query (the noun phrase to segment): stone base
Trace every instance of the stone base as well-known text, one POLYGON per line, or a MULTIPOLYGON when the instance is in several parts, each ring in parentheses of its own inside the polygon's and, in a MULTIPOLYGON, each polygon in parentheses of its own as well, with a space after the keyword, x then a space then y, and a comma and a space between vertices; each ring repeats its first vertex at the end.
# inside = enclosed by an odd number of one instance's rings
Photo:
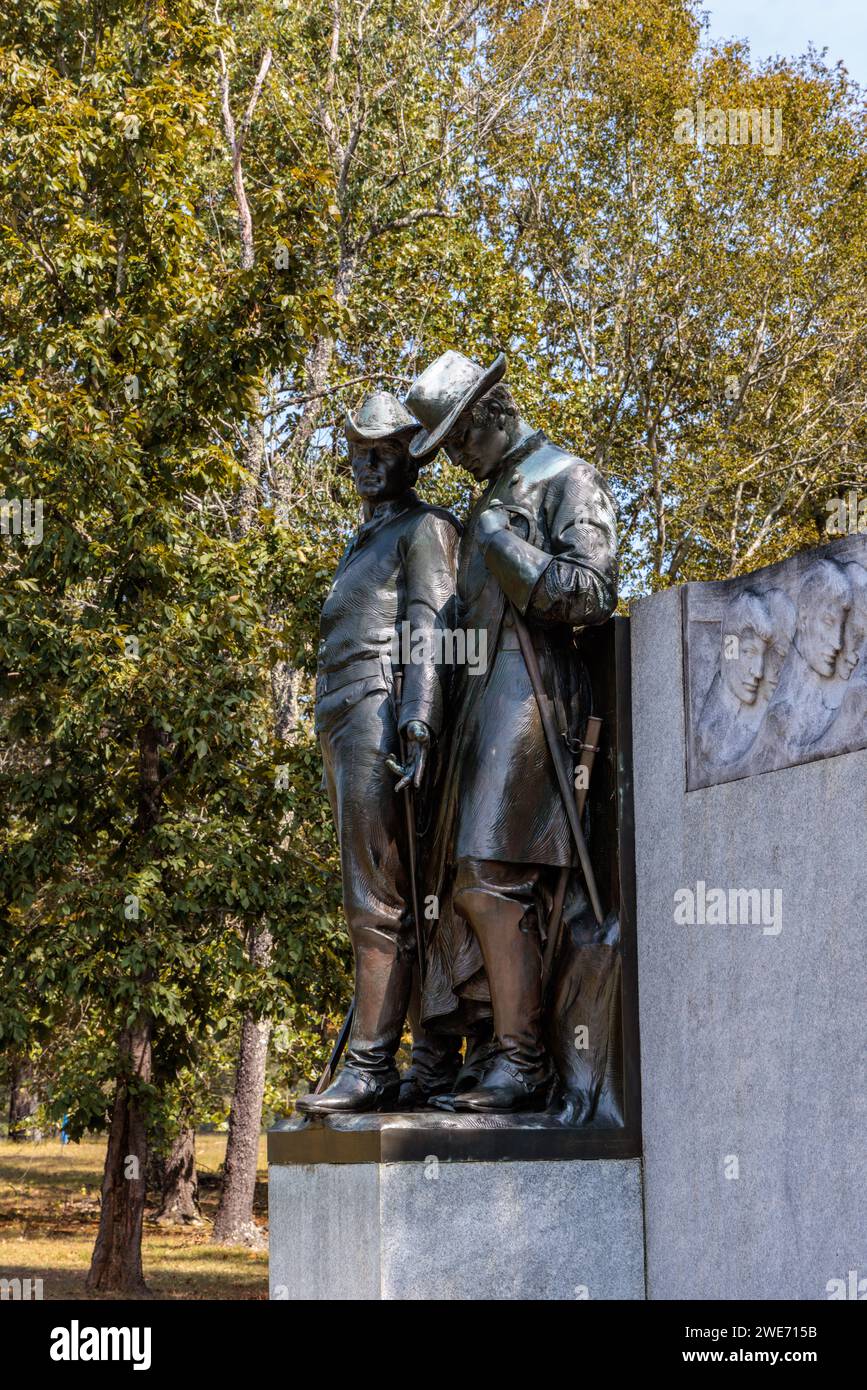
POLYGON ((417 1162, 272 1163, 269 1169, 270 1285, 273 1300, 638 1300, 644 1298, 644 1258, 640 1160, 634 1159, 479 1162, 441 1161, 434 1156, 417 1162))

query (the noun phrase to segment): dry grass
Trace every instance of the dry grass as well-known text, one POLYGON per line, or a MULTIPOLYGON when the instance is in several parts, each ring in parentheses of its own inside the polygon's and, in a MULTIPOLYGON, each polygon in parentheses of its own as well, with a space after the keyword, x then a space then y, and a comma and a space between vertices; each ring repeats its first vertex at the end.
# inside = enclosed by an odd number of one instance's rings
MULTIPOLYGON (((92 1298, 85 1291, 85 1281, 96 1236, 99 1211, 99 1195, 105 1151, 105 1141, 89 1140, 64 1146, 57 1142, 14 1144, 0 1140, 0 1277, 41 1278, 45 1300, 92 1298)), ((218 1169, 224 1158, 225 1135, 198 1135, 197 1147, 203 1227, 159 1228, 146 1220, 143 1241, 144 1274, 153 1295, 161 1299, 267 1299, 267 1254, 217 1247, 208 1243, 219 1194, 218 1169)), ((256 1211, 258 1223, 265 1228, 267 1172, 264 1135, 260 1142, 256 1211)))

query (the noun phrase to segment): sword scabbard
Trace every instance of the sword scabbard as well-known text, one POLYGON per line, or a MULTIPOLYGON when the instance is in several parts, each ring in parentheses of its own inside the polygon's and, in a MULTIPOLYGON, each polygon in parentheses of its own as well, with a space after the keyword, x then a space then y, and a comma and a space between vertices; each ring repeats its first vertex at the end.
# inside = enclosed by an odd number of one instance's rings
POLYGON ((583 815, 596 754, 598 752, 602 720, 597 716, 590 715, 588 718, 583 742, 580 746, 581 752, 576 769, 576 800, 579 818, 583 815), (582 768, 586 772, 582 778, 577 775, 582 768))

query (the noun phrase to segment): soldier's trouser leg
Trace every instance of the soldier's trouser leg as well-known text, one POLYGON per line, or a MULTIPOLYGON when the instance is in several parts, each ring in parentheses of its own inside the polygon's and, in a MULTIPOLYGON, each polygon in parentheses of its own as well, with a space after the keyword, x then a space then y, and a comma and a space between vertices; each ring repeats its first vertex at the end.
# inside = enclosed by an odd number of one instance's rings
POLYGON ((461 1040, 457 1035, 437 1033, 426 1028, 421 1021, 421 1004, 419 976, 416 969, 413 978, 413 984, 409 1007, 409 1018, 412 1034, 412 1051, 411 1066, 401 1078, 400 1105, 402 1109, 411 1109, 424 1106, 430 1097, 451 1091, 461 1064, 461 1040))
POLYGON ((463 1064, 457 1076, 455 1090, 469 1090, 481 1080, 497 1052, 497 1044, 493 1032, 492 1020, 488 1025, 486 1033, 467 1037, 463 1064))
POLYGON ((466 860, 457 866, 454 896, 455 908, 471 924, 479 942, 491 993, 497 1049, 495 1058, 478 1087, 454 1098, 456 1109, 530 1109, 542 1104, 550 1075, 542 1035, 541 949, 536 888, 540 872, 537 866, 466 860))
POLYGON ((399 744, 391 700, 383 689, 355 692, 336 691, 333 705, 320 715, 320 736, 328 789, 340 842, 344 910, 355 957, 355 1012, 343 1072, 322 1096, 302 1098, 297 1104, 303 1111, 390 1108, 397 1099, 399 1080, 395 1059, 409 1002, 415 956, 415 937, 411 917, 404 810, 394 791, 394 778, 384 763, 389 752, 399 756, 399 744))

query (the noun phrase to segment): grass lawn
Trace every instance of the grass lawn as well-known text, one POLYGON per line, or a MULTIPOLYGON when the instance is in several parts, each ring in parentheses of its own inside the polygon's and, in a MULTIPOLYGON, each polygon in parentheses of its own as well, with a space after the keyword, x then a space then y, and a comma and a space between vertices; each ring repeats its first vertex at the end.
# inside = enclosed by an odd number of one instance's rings
MULTIPOLYGON (((0 1140, 0 1277, 41 1278, 45 1300, 91 1298, 84 1286, 97 1230, 105 1141, 96 1139, 63 1146, 58 1142, 15 1144, 0 1140)), ((197 1159, 203 1227, 158 1227, 145 1220, 143 1240, 143 1270, 152 1294, 159 1299, 267 1299, 267 1254, 213 1246, 208 1242, 219 1195, 218 1169, 224 1158, 226 1135, 197 1135, 197 1159)), ((266 1229, 267 1173, 264 1136, 260 1139, 259 1168, 255 1208, 257 1222, 266 1229)))

